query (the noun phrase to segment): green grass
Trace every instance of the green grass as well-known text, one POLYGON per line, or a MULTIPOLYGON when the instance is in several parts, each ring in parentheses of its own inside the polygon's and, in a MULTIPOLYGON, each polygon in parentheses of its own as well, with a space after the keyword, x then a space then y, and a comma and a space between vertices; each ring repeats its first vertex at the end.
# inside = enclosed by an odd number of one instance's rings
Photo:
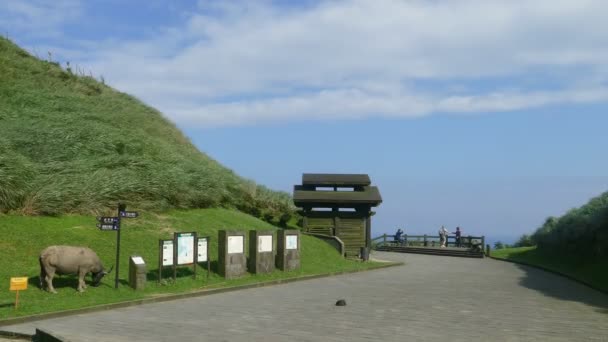
MULTIPOLYGON (((77 278, 73 276, 56 277, 54 283, 59 294, 53 295, 38 288, 37 280, 39 273, 38 254, 46 246, 57 244, 84 245, 95 249, 107 268, 115 263, 116 232, 100 231, 95 227, 95 218, 91 216, 72 215, 56 217, 32 217, 0 214, 0 318, 5 318, 71 309, 149 297, 165 294, 186 292, 201 289, 240 285, 277 279, 369 268, 379 264, 370 262, 365 263, 343 259, 335 249, 322 240, 308 236, 302 236, 301 249, 302 270, 289 272, 276 271, 267 275, 247 275, 239 279, 228 281, 213 272, 207 281, 205 267, 198 267, 196 281, 189 275, 179 276, 175 284, 171 281, 163 285, 149 280, 144 291, 135 291, 123 284, 118 290, 114 289, 114 273, 104 278, 101 286, 96 288, 90 287, 83 293, 76 292, 77 278), (20 307, 17 312, 13 308, 15 294, 8 290, 10 277, 25 276, 30 277, 29 289, 20 293, 20 307)), ((174 210, 161 214, 145 212, 137 219, 124 220, 121 235, 121 253, 120 280, 128 280, 128 257, 133 254, 141 255, 147 263, 148 279, 156 279, 158 266, 158 240, 171 238, 174 231, 197 231, 200 235, 211 235, 210 254, 212 261, 217 260, 217 231, 221 229, 277 229, 267 223, 240 212, 223 209, 199 209, 186 211, 174 210)), ((167 277, 172 272, 167 267, 167 277)), ((186 273, 189 268, 181 268, 186 273)))
POLYGON ((285 214, 293 214, 293 205, 289 194, 270 190, 240 177, 197 149, 179 129, 159 112, 133 97, 100 83, 94 78, 63 69, 56 62, 37 59, 5 38, 0 38, 0 212, 42 215, 58 215, 68 213, 93 214, 104 208, 114 207, 118 201, 124 201, 132 208, 160 211, 176 208, 181 209, 219 207, 233 208, 275 221, 285 214))
POLYGON ((510 248, 506 249, 492 250, 491 255, 498 258, 520 262, 543 267, 567 275, 585 282, 599 289, 608 291, 608 260, 600 258, 594 259, 561 253, 547 253, 540 250, 535 247, 521 247, 519 248, 510 248))

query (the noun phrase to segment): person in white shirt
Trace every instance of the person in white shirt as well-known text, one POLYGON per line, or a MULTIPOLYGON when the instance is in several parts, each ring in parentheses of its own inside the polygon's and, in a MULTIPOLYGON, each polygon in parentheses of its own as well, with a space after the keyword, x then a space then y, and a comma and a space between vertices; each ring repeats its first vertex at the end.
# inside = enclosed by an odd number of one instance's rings
POLYGON ((445 249, 447 240, 448 232, 447 230, 443 225, 439 231, 440 243, 440 247, 445 249))

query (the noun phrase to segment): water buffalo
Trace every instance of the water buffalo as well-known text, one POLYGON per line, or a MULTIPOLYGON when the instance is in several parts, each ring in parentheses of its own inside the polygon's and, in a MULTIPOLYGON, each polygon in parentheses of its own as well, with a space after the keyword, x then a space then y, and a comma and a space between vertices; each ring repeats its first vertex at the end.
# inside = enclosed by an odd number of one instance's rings
POLYGON ((82 292, 87 287, 84 280, 86 274, 91 273, 93 286, 98 286, 103 276, 111 272, 112 269, 106 272, 99 258, 95 252, 89 248, 85 247, 71 246, 50 246, 43 250, 40 254, 39 260, 40 264, 40 288, 44 288, 44 281, 46 281, 47 287, 49 292, 56 293, 52 283, 53 278, 55 274, 77 274, 79 279, 77 291, 82 292))

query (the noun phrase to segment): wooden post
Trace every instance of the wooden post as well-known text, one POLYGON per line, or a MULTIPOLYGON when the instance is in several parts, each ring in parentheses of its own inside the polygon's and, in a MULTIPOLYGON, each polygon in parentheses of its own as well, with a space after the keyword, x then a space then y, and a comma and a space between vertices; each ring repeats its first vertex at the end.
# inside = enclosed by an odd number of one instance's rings
POLYGON ((371 213, 369 210, 367 211, 368 215, 365 219, 365 247, 369 250, 371 247, 371 213))
POLYGON ((18 307, 19 297, 19 290, 17 290, 16 293, 15 309, 16 311, 18 307))
POLYGON ((428 235, 424 234, 424 239, 423 246, 426 247, 427 247, 427 236, 428 235))
POLYGON ((159 250, 158 269, 159 267, 158 274, 158 282, 159 284, 162 282, 162 278, 163 258, 163 240, 161 239, 159 239, 159 250))
POLYGON ((333 220, 334 225, 333 234, 334 236, 339 237, 340 235, 340 227, 339 229, 340 223, 340 219, 337 215, 339 214, 335 213, 334 220, 333 220))

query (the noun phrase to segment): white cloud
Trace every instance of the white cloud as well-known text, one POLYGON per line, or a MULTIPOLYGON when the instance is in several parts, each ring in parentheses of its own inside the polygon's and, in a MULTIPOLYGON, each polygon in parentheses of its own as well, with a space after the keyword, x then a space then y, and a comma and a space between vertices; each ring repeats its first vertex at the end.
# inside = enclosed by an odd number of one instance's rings
POLYGON ((61 25, 80 16, 82 12, 82 7, 79 0, 55 0, 51 1, 39 0, 24 1, 20 0, 4 0, 0 2, 0 27, 4 31, 3 34, 22 34, 27 36, 48 37, 55 37, 61 35, 61 25))
POLYGON ((506 111, 556 104, 607 101, 605 85, 608 78, 608 28, 605 24, 608 2, 600 0, 472 0, 450 1, 345 0, 322 2, 314 6, 294 9, 274 7, 270 2, 203 3, 199 13, 192 13, 180 27, 158 28, 158 35, 147 40, 133 41, 110 40, 97 44, 79 62, 99 74, 119 89, 136 95, 164 112, 179 123, 207 125, 241 124, 264 121, 357 119, 371 117, 413 117, 441 112, 468 113, 506 111))
POLYGON ((217 126, 288 121, 362 119, 369 117, 402 118, 413 118, 438 113, 477 113, 510 111, 552 105, 575 103, 602 102, 608 101, 608 87, 602 88, 574 89, 559 91, 518 93, 520 92, 493 93, 471 96, 434 96, 430 94, 411 94, 406 92, 398 94, 369 94, 356 89, 332 91, 325 91, 307 96, 293 96, 285 98, 204 105, 187 108, 173 107, 173 118, 179 122, 190 125, 217 126))

